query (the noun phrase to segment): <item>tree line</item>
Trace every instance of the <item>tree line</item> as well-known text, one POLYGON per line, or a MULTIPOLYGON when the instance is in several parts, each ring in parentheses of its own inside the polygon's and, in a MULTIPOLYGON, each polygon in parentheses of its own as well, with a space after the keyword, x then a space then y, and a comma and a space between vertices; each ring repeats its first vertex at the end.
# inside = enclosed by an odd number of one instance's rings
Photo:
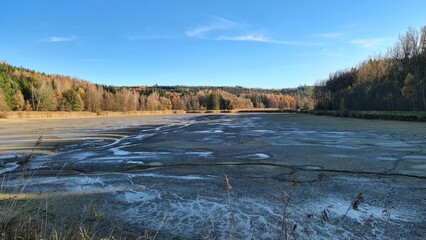
POLYGON ((426 111, 426 25, 419 30, 409 28, 405 35, 401 35, 397 43, 383 56, 376 56, 362 62, 359 66, 338 71, 330 75, 329 78, 316 84, 312 89, 310 95, 314 102, 315 109, 322 110, 340 110, 344 109, 355 110, 407 111, 426 111))
POLYGON ((303 86, 293 89, 252 89, 240 87, 197 87, 175 86, 161 86, 119 87, 94 84, 84 80, 61 75, 42 73, 20 67, 16 67, 4 62, 0 62, 0 111, 89 111, 93 112, 106 111, 144 111, 167 110, 225 110, 236 109, 269 108, 292 109, 309 107, 308 91, 309 87, 303 86))

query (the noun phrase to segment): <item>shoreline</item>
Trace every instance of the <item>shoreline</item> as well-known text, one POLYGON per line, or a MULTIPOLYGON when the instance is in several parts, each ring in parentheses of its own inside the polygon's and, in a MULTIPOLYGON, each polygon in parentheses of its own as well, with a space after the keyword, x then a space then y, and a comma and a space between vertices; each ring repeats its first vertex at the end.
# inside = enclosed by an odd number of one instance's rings
POLYGON ((398 111, 361 111, 349 110, 343 109, 345 110, 312 110, 302 111, 301 113, 309 114, 319 116, 326 116, 346 118, 351 118, 369 120, 386 120, 398 121, 421 122, 426 122, 426 112, 419 111, 417 112, 410 111, 406 112, 398 111))
POLYGON ((211 114, 234 113, 292 113, 297 112, 297 110, 287 109, 281 110, 274 108, 266 108, 262 109, 244 109, 222 110, 191 110, 187 111, 183 110, 170 110, 148 111, 140 111, 118 112, 105 111, 99 112, 92 112, 82 111, 76 112, 54 111, 14 111, 0 112, 0 120, 7 119, 39 119, 82 118, 102 117, 125 116, 141 116, 164 115, 174 115, 197 114, 211 114))

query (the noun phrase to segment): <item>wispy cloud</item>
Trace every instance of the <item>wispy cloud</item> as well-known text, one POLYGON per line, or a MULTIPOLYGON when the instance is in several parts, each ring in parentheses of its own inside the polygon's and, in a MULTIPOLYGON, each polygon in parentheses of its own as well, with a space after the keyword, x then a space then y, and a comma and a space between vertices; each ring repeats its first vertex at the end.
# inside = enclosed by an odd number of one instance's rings
POLYGON ((253 42, 288 45, 298 45, 302 46, 311 45, 316 45, 318 44, 307 43, 295 41, 287 41, 277 40, 258 33, 253 33, 257 31, 252 31, 242 24, 237 22, 222 18, 217 18, 209 24, 190 29, 185 32, 187 37, 207 40, 224 41, 232 41, 253 42))
POLYGON ((49 42, 64 42, 75 41, 77 39, 74 35, 70 35, 72 36, 62 37, 54 36, 50 37, 45 41, 49 42))
POLYGON ((271 43, 276 41, 260 35, 256 35, 248 34, 249 35, 233 36, 220 36, 215 39, 215 40, 224 41, 249 41, 258 42, 271 43))
POLYGON ((394 38, 367 38, 363 39, 356 39, 349 41, 349 43, 362 48, 366 48, 370 49, 380 47, 389 44, 392 40, 393 42, 394 38))
POLYGON ((336 39, 342 36, 342 33, 336 32, 332 32, 334 33, 329 33, 315 34, 312 36, 320 38, 332 39, 336 39))
POLYGON ((233 21, 227 19, 221 18, 216 18, 216 20, 209 24, 205 26, 199 26, 188 30, 184 33, 189 37, 204 38, 208 34, 212 32, 223 30, 232 29, 241 27, 241 25, 233 21))
POLYGON ((248 35, 232 36, 220 36, 214 39, 214 40, 223 41, 245 41, 254 42, 269 43, 273 44, 290 45, 298 46, 307 45, 316 45, 312 43, 308 43, 293 41, 282 41, 269 38, 261 35, 251 34, 246 34, 248 35))

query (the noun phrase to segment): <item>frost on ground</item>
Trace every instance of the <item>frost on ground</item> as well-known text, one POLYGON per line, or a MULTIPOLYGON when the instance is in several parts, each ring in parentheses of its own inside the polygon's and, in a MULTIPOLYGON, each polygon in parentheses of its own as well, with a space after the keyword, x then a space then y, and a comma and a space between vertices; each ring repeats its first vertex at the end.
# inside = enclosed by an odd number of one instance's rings
POLYGON ((288 235, 301 239, 355 239, 359 238, 376 239, 422 239, 426 234, 426 209, 424 199, 426 195, 426 130, 422 123, 345 119, 294 114, 249 114, 176 118, 172 122, 164 120, 164 125, 137 128, 136 119, 132 119, 131 130, 122 130, 123 138, 99 141, 95 144, 83 142, 63 146, 61 152, 45 156, 35 156, 27 167, 33 172, 31 179, 19 179, 21 167, 10 152, 0 155, 0 176, 4 177, 2 184, 3 192, 25 186, 25 192, 33 193, 74 192, 89 194, 99 193, 100 210, 105 211, 105 221, 114 222, 127 231, 136 235, 143 229, 159 232, 160 238, 181 238, 186 239, 207 237, 225 239, 231 236, 241 239, 278 239, 282 234, 284 204, 288 203, 285 213, 285 223, 288 235), (229 193, 223 186, 224 175, 228 176, 232 189, 229 193), (361 192, 363 200, 354 208, 354 200, 361 192))

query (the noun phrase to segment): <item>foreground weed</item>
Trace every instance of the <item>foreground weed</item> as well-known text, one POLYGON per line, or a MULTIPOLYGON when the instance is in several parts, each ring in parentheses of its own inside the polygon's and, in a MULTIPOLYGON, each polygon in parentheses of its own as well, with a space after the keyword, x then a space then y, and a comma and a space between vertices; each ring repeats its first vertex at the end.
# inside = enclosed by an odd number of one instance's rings
POLYGON ((225 175, 224 178, 224 188, 227 192, 227 199, 228 211, 230 215, 230 219, 228 220, 230 221, 229 230, 228 239, 233 239, 234 233, 234 227, 235 221, 233 209, 232 207, 231 194, 232 187, 229 180, 227 175, 225 175))
POLYGON ((290 202, 291 202, 293 193, 298 183, 298 181, 296 177, 296 172, 294 171, 290 171, 288 175, 287 182, 286 186, 287 185, 283 191, 282 202, 283 200, 283 208, 281 226, 281 234, 280 239, 283 240, 287 240, 289 236, 293 236, 295 239, 295 233, 297 226, 297 224, 293 224, 290 229, 290 233, 288 232, 289 228, 289 223, 290 223, 288 215, 288 209, 290 202))
POLYGON ((90 203, 89 207, 91 208, 92 212, 92 216, 94 220, 98 222, 104 219, 104 213, 100 211, 97 210, 95 205, 92 203, 90 203))

